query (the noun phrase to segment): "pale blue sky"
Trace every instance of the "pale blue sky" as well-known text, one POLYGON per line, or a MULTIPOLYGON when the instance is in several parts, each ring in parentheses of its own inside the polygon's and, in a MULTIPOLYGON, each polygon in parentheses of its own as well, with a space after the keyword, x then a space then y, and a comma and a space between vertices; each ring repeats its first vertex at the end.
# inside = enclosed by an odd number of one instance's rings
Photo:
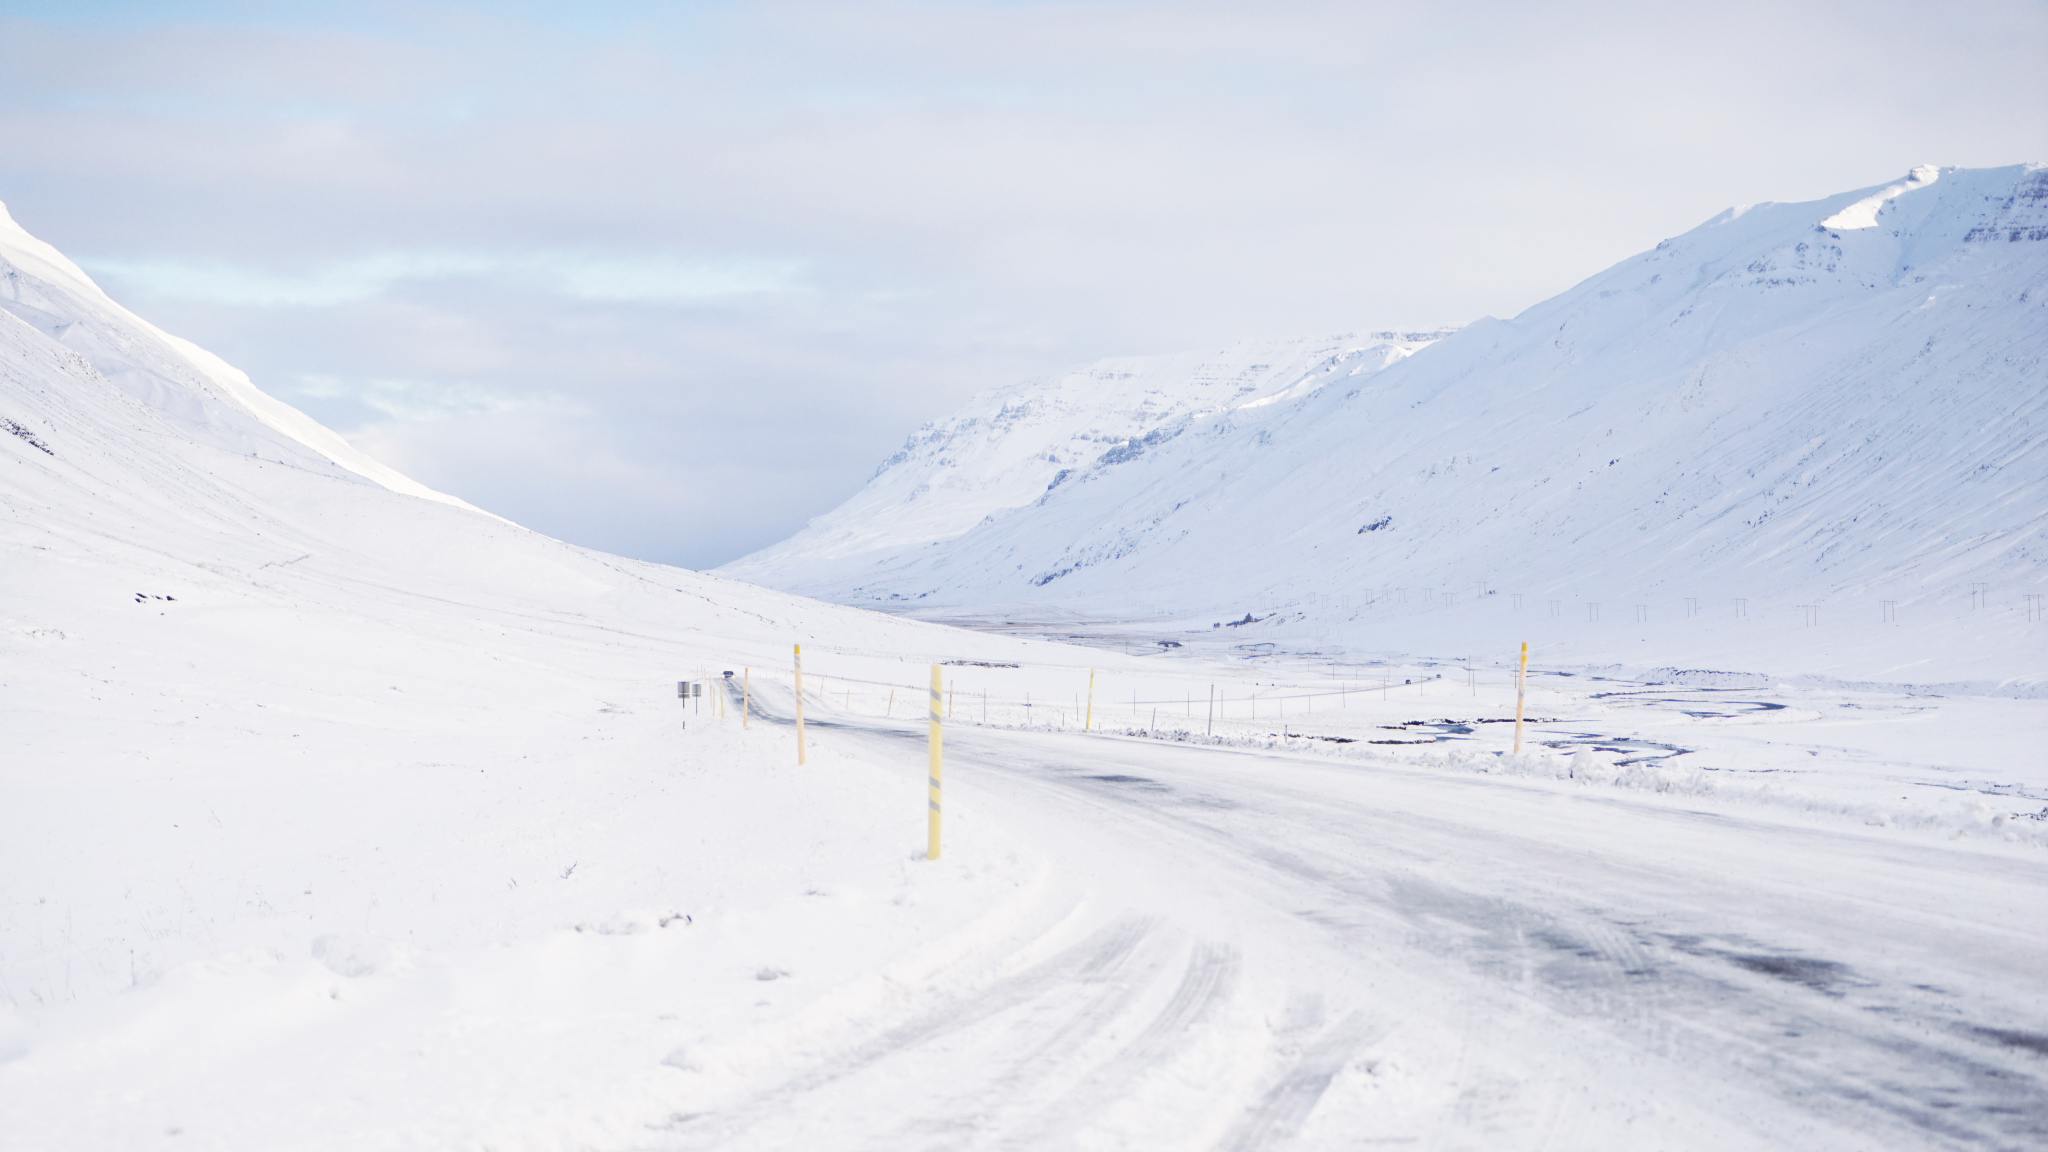
POLYGON ((1243 337, 1434 325, 1512 313, 1733 203, 1812 198, 1892 179, 1917 163, 1995 165, 2048 158, 2048 10, 2039 0, 1833 4, 896 2, 635 4, 0 3, 0 201, 152 321, 211 348, 382 458, 423 480, 555 536, 632 555, 705 567, 779 538, 850 494, 913 428, 982 388, 1106 355, 1218 345, 1243 337))

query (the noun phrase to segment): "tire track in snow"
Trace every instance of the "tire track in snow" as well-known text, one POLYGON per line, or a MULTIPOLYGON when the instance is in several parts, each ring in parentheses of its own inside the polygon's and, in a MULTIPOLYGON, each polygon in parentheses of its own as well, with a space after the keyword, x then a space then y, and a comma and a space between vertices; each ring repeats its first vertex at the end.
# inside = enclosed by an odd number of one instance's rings
POLYGON ((1138 1036, 1116 1054, 1088 1071, 1082 1081, 1028 1120, 1001 1143, 1010 1147, 1071 1147, 1074 1136, 1107 1109, 1128 1097, 1143 1080, 1167 1067, 1190 1033, 1203 1026, 1234 992, 1241 964, 1236 950, 1227 946, 1204 945, 1194 948, 1174 993, 1138 1036))
POLYGON ((969 1146, 976 1138, 1006 1127, 1008 1116, 1025 1106, 1044 1084, 1067 1077, 1082 1051, 1097 1038, 1111 1033, 1132 1006, 1143 999, 1145 990, 1160 983, 1169 966, 1164 961, 1140 965, 1125 965, 1096 987, 1069 985, 1067 991, 1080 995, 1061 997, 1052 989, 1034 1002, 1035 1012, 1005 1029, 1015 1037, 975 1068, 982 1075, 971 1085, 943 1093, 943 1103, 923 1117, 869 1142, 869 1147, 894 1150, 904 1147, 906 1142, 938 1138, 936 1146, 949 1149, 969 1146))
POLYGON ((1094 990, 1081 1013, 1075 1014, 1036 1046, 1033 1057, 1091 1023, 1091 1011, 1120 992, 1114 979, 1157 927, 1153 921, 1126 916, 1108 924, 1058 954, 1023 971, 955 998, 954 1002, 882 1034, 729 1108, 684 1118, 679 1123, 694 1131, 679 1132, 673 1141, 648 1147, 683 1149, 717 1146, 783 1117, 798 1100, 855 1077, 891 1059, 915 1055, 949 1037, 964 1033, 1014 1010, 1027 1007, 1077 987, 1094 990))
MULTIPOLYGON (((1282 1146, 1292 1139, 1321 1099, 1333 1079, 1360 1050, 1376 1042, 1390 1030, 1388 1026, 1374 1023, 1364 1013, 1353 1011, 1322 1031, 1278 1078, 1215 1147, 1217 1152, 1249 1152, 1282 1146)), ((1319 1004, 1309 1011, 1320 1012, 1319 1004)))

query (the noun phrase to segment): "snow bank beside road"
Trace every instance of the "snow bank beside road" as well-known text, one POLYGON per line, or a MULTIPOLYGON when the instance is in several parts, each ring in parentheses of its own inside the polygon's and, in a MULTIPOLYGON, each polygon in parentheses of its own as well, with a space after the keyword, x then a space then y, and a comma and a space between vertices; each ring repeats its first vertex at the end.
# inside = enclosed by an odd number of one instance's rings
MULTIPOLYGON (((763 679, 787 636, 821 623, 872 645, 857 612, 792 621, 786 598, 728 585, 724 622, 701 600, 522 535, 505 547, 539 549, 534 585, 570 588, 536 604, 414 574, 406 591, 373 554, 348 560, 334 543, 282 568, 256 557, 297 553, 260 541, 181 564, 176 532, 145 532, 134 547, 59 518, 9 543, 4 683, 10 706, 0 990, 12 1004, 0 1041, 0 1148, 137 1146, 174 1131, 195 1147, 350 1148, 404 1140, 517 1147, 634 1142, 650 1130, 916 993, 912 976, 971 953, 1023 913, 1042 865, 983 824, 972 803, 952 806, 953 851, 924 863, 922 777, 819 747, 798 770, 789 730, 682 708, 672 683, 750 664, 763 679)), ((352 485, 342 488, 440 522, 466 514, 352 485)), ((962 635, 990 656, 1016 656, 1023 646, 962 635)), ((870 628, 929 640, 933 631, 875 618, 870 628)), ((332 483, 295 474, 303 498, 332 483)))
MULTIPOLYGON (((1014 922, 1031 898, 1035 868, 963 810, 956 850, 941 863, 913 862, 919 783, 821 748, 799 773, 782 730, 676 732, 670 708, 652 708, 478 741, 470 737, 408 751, 450 758, 433 771, 366 738, 347 749, 358 767, 211 762, 200 788, 125 778, 125 842, 153 844, 145 853, 116 848, 11 881, 36 893, 37 931, 71 936, 44 964, 78 965, 68 984, 33 971, 16 1024, 18 1053, 0 1069, 0 1147, 138 1147, 174 1133, 193 1147, 349 1149, 393 1143, 511 1148, 633 1144, 918 994, 914 979, 1014 922), (87 968, 122 964, 121 943, 152 945, 166 966, 140 969, 118 992, 89 984, 87 968), (89 931, 110 915, 163 934, 150 941, 113 939, 95 950, 89 931), (157 846, 150 823, 175 821, 199 849, 157 846), (167 868, 168 892, 139 878, 167 868), (307 787, 331 768, 335 790, 307 787)), ((51 831, 81 831, 62 817, 110 791, 98 765, 74 764, 69 787, 46 789, 37 805, 51 831)), ((38 857, 55 846, 16 827, 9 843, 38 857)))

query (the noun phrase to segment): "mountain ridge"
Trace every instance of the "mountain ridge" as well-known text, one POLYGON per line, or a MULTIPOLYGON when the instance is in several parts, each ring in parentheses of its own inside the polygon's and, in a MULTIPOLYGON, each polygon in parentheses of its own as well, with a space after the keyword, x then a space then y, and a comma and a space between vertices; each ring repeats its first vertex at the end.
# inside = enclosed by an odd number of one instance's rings
MULTIPOLYGON (((1054 488, 984 514, 961 534, 861 552, 817 550, 803 534, 719 571, 842 602, 997 615, 1056 610, 1084 618, 1213 624, 1245 614, 1295 620, 1295 643, 1424 643, 1445 624, 1397 624, 1427 601, 1499 593, 1668 614, 1679 601, 1752 600, 1771 606, 1954 602, 1978 583, 2043 592, 2048 423, 2041 387, 2048 323, 2048 169, 2021 164, 1997 170, 1917 169, 1906 178, 1813 201, 1733 208, 1506 320, 1482 319, 1347 384, 1192 416, 1173 440, 1125 459, 1095 460, 1054 488)), ((843 540, 883 539, 907 477, 874 485, 827 517, 843 540)), ((917 483, 941 491, 944 453, 935 446, 917 483)))

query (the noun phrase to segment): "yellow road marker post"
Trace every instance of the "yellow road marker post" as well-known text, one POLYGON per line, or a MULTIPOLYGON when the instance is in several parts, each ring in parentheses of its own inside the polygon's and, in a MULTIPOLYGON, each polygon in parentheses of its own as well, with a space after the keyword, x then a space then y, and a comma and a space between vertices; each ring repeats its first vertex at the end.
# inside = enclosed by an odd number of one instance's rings
POLYGON ((794 653, 795 707, 795 724, 797 747, 797 762, 800 766, 805 764, 805 744, 801 655, 801 644, 793 645, 794 653))
POLYGON ((1095 682, 1095 669, 1090 667, 1086 717, 1084 724, 1084 731, 1090 730, 1092 726, 1092 706, 1095 682))
POLYGON ((939 664, 931 665, 931 676, 929 696, 928 779, 928 859, 935 860, 941 856, 941 837, 942 720, 941 715, 941 673, 939 664))
POLYGON ((950 720, 953 715, 953 710, 956 691, 956 681, 949 680, 947 684, 945 717, 950 720))
POLYGON ((1519 754, 1522 748, 1524 707, 1528 656, 1528 646, 1526 641, 1521 644, 1518 673, 1516 718, 1515 722, 1514 753, 1519 754))
POLYGON ((750 727, 750 668, 745 668, 743 672, 743 728, 750 727))

